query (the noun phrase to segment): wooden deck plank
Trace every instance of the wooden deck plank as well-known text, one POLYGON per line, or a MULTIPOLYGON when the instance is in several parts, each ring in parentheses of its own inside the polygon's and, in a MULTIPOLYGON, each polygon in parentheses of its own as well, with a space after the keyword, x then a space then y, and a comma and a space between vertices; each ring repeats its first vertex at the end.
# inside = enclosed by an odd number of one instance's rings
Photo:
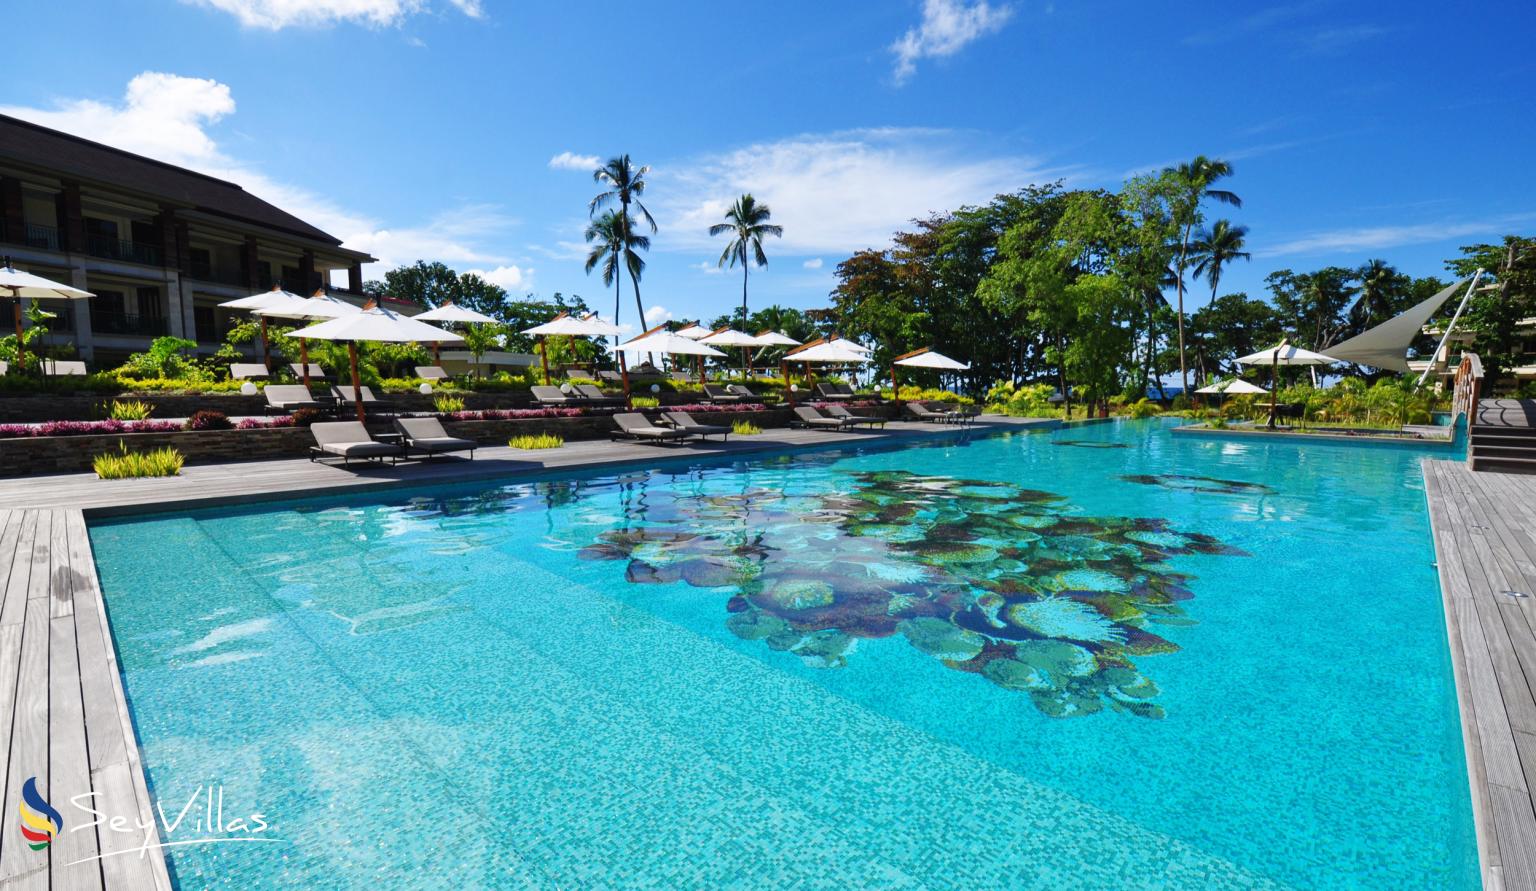
POLYGON ((0 601, 4 597, 13 563, 13 556, 19 531, 22 511, 6 509, 0 509, 0 601))
MULTIPOLYGON (((71 614, 52 618, 49 624, 50 643, 49 712, 49 794, 56 807, 92 792, 83 707, 81 699, 74 622, 71 614)), ((65 831, 51 847, 53 887, 97 891, 102 889, 101 866, 95 858, 99 852, 96 831, 65 831)))
MULTIPOLYGON (((49 786, 48 765, 49 652, 48 601, 44 597, 28 599, 20 643, 16 691, 7 772, 7 802, 20 800, 20 791, 27 780, 35 777, 38 792, 57 808, 57 797, 49 786)), ((4 833, 0 835, 0 882, 34 871, 39 862, 48 862, 48 852, 31 850, 7 812, 4 833)))
POLYGON ((25 619, 27 593, 32 565, 31 556, 36 530, 37 510, 19 511, 18 533, 10 559, 11 565, 7 577, 7 585, 0 603, 0 625, 20 624, 25 619))
POLYGON ((81 606, 74 612, 77 648, 80 658, 80 678, 91 769, 97 769, 105 765, 127 763, 127 736, 117 702, 121 682, 114 649, 111 645, 104 619, 103 605, 91 553, 86 525, 79 511, 70 511, 67 520, 70 558, 72 566, 79 567, 76 594, 81 606))

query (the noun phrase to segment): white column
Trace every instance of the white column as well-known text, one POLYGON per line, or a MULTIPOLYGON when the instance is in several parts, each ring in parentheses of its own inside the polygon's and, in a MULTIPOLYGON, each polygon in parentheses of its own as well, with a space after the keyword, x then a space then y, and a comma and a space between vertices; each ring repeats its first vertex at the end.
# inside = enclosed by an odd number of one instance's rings
MULTIPOLYGON (((88 362, 94 358, 94 341, 91 324, 91 299, 85 298, 71 301, 75 315, 76 331, 75 333, 77 348, 81 358, 88 362)), ((75 265, 70 267, 70 284, 74 287, 89 291, 87 271, 83 265, 75 265)))

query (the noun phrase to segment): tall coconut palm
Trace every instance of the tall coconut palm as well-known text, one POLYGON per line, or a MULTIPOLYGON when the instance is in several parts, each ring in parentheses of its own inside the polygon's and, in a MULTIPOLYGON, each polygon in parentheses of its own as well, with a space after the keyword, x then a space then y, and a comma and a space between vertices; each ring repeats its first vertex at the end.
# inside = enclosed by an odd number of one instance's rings
POLYGON ((1352 310, 1352 314, 1358 316, 1363 327, 1373 322, 1391 317, 1397 311, 1396 296, 1401 287, 1402 274, 1384 260, 1372 258, 1356 272, 1360 282, 1359 297, 1352 310))
MULTIPOLYGON (((646 264, 634 248, 649 248, 649 237, 632 234, 631 227, 618 211, 609 210, 591 222, 584 232, 584 239, 592 245, 585 264, 585 270, 588 274, 601 263, 602 284, 615 286, 615 303, 614 324, 619 324, 622 271, 627 269, 632 279, 637 281, 646 264)), ((615 347, 619 341, 615 337, 615 347)), ((640 320, 643 326, 643 313, 640 320)))
MULTIPOLYGON (((649 238, 634 233, 633 218, 630 211, 632 205, 636 209, 654 234, 658 228, 654 219, 640 199, 646 188, 645 176, 650 172, 649 166, 635 166, 628 155, 624 154, 610 159, 593 173, 593 181, 607 187, 589 202, 589 218, 596 214, 599 209, 615 202, 620 206, 615 222, 621 226, 622 241, 626 254, 632 254, 637 249, 649 250, 649 238)), ((637 266, 626 262, 632 280, 639 324, 644 327, 644 310, 639 287, 640 276, 638 270, 644 270, 643 261, 637 266)))
POLYGON ((1189 162, 1165 169, 1164 173, 1172 175, 1183 186, 1183 195, 1175 202, 1174 213, 1176 222, 1182 231, 1179 247, 1175 259, 1179 348, 1182 384, 1187 392, 1188 380, 1184 328, 1184 274, 1189 265, 1191 236, 1200 219, 1200 205, 1206 199, 1241 208, 1241 199, 1231 191, 1212 188, 1214 183, 1233 174, 1233 168, 1229 163, 1218 159, 1211 159, 1201 155, 1189 162))
POLYGON ((748 315, 747 305, 749 259, 760 267, 768 263, 762 244, 764 236, 782 237, 783 227, 769 223, 771 211, 767 205, 758 203, 752 194, 742 194, 725 214, 727 222, 713 225, 709 230, 711 237, 729 233, 734 236, 721 254, 717 265, 721 266, 741 264, 743 271, 743 289, 741 315, 741 326, 746 328, 748 315))
POLYGON ((1210 283, 1212 289, 1211 302, 1216 300, 1220 277, 1225 267, 1235 260, 1251 260, 1251 254, 1243 250, 1246 246, 1246 236, 1249 230, 1246 226, 1233 226, 1230 220, 1222 219, 1216 221, 1210 229, 1201 232, 1191 247, 1191 257, 1194 261, 1191 271, 1196 279, 1204 275, 1210 283))

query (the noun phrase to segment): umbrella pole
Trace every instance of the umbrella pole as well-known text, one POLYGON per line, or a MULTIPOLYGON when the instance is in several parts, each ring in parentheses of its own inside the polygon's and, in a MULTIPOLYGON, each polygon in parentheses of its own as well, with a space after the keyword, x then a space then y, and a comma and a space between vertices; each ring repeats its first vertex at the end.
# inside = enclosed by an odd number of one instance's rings
POLYGON ((781 360, 780 366, 781 376, 784 381, 784 391, 790 405, 794 406, 794 392, 790 389, 791 384, 787 361, 781 360))
POLYGON ((266 316, 261 316, 261 333, 263 352, 264 364, 269 374, 272 372, 272 364, 268 336, 268 321, 266 316))
POLYGON ((893 363, 890 368, 891 378, 893 387, 892 402, 898 402, 899 386, 895 364, 893 363))
POLYGON ((16 355, 18 370, 25 370, 25 358, 21 302, 21 298, 17 296, 13 298, 14 302, 13 311, 17 342, 16 355))
POLYGON ((349 341, 349 357, 354 393, 354 399, 356 407, 357 418, 360 423, 366 423, 364 406, 361 394, 361 389, 358 356, 356 341, 349 341))
POLYGON ((307 346, 307 338, 300 338, 301 346, 301 362, 302 380, 305 387, 308 388, 310 384, 309 365, 309 356, 307 346))
POLYGON ((696 356, 696 370, 701 384, 705 382, 705 374, 704 357, 701 355, 696 356))
POLYGON ((440 342, 434 342, 433 346, 434 362, 440 369, 442 366, 440 354, 440 342))
POLYGON ((550 376, 548 362, 548 341, 547 335, 540 338, 540 351, 544 382, 546 386, 550 384, 550 376))
POLYGON ((619 361, 621 370, 624 392, 626 403, 626 408, 632 408, 630 380, 626 361, 623 352, 619 351, 619 361))
POLYGON ((1272 377, 1271 402, 1268 426, 1271 429, 1275 429, 1277 422, 1278 374, 1278 346, 1275 351, 1272 363, 1272 377))

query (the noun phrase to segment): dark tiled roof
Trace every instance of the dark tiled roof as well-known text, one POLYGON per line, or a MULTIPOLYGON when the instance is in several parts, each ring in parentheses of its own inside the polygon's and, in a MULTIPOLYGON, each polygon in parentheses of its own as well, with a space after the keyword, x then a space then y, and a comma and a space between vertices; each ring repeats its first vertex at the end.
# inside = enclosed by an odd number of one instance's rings
POLYGON ((340 240, 242 189, 239 185, 8 116, 0 115, 0 157, 48 170, 66 179, 77 178, 117 186, 193 207, 210 214, 280 230, 309 239, 339 246, 340 240))

